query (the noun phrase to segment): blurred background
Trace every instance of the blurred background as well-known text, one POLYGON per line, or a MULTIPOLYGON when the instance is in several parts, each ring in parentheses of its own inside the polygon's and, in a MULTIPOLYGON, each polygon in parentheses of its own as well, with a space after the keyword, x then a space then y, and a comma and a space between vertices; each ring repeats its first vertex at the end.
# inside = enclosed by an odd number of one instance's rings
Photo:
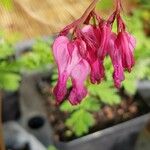
MULTIPOLYGON (((90 85, 87 81, 86 85, 90 94, 83 101, 80 106, 72 106, 65 100, 59 107, 55 105, 55 100, 52 93, 53 87, 56 83, 57 79, 57 70, 51 49, 52 42, 61 29, 65 26, 81 16, 92 0, 4 0, 0 0, 0 104, 3 126, 0 122, 0 130, 4 133, 0 132, 0 150, 15 150, 92 150, 150 150, 150 87, 150 0, 130 0, 122 1, 123 5, 123 10, 122 15, 127 25, 127 29, 135 36, 137 43, 135 54, 136 64, 131 74, 125 73, 126 79, 123 83, 122 88, 118 90, 114 88, 112 78, 113 68, 110 59, 106 58, 105 63, 105 67, 107 71, 105 81, 98 85, 90 85)), ((102 0, 97 3, 96 9, 99 14, 106 19, 112 12, 115 6, 115 0, 102 0)), ((71 89, 70 80, 68 84, 68 89, 71 89)), ((116 31, 116 25, 114 25, 112 30, 116 31)))

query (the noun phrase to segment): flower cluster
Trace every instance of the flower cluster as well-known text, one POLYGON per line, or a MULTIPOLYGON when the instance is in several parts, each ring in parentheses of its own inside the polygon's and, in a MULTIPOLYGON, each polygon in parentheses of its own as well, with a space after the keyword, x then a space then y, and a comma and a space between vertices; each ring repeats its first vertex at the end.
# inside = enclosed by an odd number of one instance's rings
POLYGON ((110 17, 106 20, 102 19, 95 11, 95 7, 97 0, 94 0, 92 4, 88 8, 83 15, 83 16, 63 29, 55 40, 53 44, 53 51, 54 55, 58 68, 58 73, 59 75, 57 84, 54 89, 54 94, 56 98, 58 104, 63 101, 67 94, 67 80, 71 77, 72 84, 72 88, 69 93, 68 99, 73 106, 81 102, 82 99, 86 96, 87 92, 84 83, 88 76, 90 76, 91 83, 95 84, 99 84, 103 80, 105 76, 105 69, 103 63, 106 56, 110 56, 114 69, 113 77, 114 81, 114 85, 118 88, 121 88, 121 83, 124 79, 124 71, 128 69, 129 73, 134 65, 134 58, 135 38, 131 34, 126 31, 126 26, 121 16, 120 12, 122 8, 120 0, 117 0, 116 4, 116 8, 110 17), (117 25, 117 33, 112 32, 112 25, 116 19, 117 25), (72 31, 71 36, 68 32, 72 31))

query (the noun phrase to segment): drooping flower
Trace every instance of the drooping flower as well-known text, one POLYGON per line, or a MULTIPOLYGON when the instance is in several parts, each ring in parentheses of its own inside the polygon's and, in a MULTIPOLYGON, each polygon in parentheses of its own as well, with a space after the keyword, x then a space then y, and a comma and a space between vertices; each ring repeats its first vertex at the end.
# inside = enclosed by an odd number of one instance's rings
POLYGON ((79 104, 83 98, 87 95, 87 90, 84 85, 84 84, 89 74, 90 76, 91 83, 95 84, 99 84, 105 76, 105 69, 103 64, 106 56, 110 56, 114 69, 113 77, 114 81, 114 85, 118 88, 122 87, 121 86, 121 82, 125 79, 124 72, 126 69, 130 72, 134 64, 134 58, 135 38, 130 34, 126 30, 126 26, 122 19, 120 14, 122 7, 120 0, 116 0, 116 10, 112 14, 107 20, 103 20, 94 10, 97 0, 93 0, 91 4, 81 17, 72 23, 68 25, 61 31, 59 35, 54 42, 53 47, 53 51, 54 55, 58 68, 58 75, 59 75, 57 83, 54 89, 54 94, 58 103, 62 102, 67 95, 70 102, 73 105, 79 104), (67 91, 67 82, 70 77, 72 83, 72 87, 69 94, 67 91), (112 33, 112 26, 116 18, 117 22, 117 33, 112 33), (73 34, 70 36, 68 35, 71 30, 73 34), (91 20, 94 20, 92 25, 91 20))
POLYGON ((91 72, 90 77, 91 81, 93 84, 98 83, 100 83, 102 79, 103 79, 105 75, 104 71, 103 60, 102 61, 99 57, 98 59, 97 53, 100 46, 101 33, 99 28, 95 26, 89 25, 88 25, 84 27, 81 32, 82 34, 82 38, 85 42, 87 46, 86 57, 87 61, 88 61, 91 68, 91 72))
POLYGON ((118 6, 116 11, 118 11, 118 13, 116 17, 117 21, 117 29, 118 33, 116 41, 116 45, 118 49, 119 49, 121 54, 122 64, 124 68, 125 69, 126 69, 130 72, 135 63, 134 58, 134 51, 136 43, 136 42, 135 38, 126 31, 126 26, 122 18, 121 19, 120 10, 117 10, 121 7, 121 3, 120 0, 118 0, 118 6))
POLYGON ((69 42, 68 38, 64 36, 61 36, 55 39, 57 40, 54 41, 53 48, 53 52, 58 68, 58 79, 57 84, 54 89, 54 94, 57 100, 57 103, 60 103, 63 99, 65 96, 67 92, 66 82, 67 82, 70 72, 66 72, 68 71, 67 68, 70 57, 69 54, 67 47, 67 45, 69 42))
POLYGON ((63 36, 59 36, 55 41, 53 45, 53 51, 54 55, 58 68, 58 81, 54 89, 54 94, 58 103, 62 102, 64 98, 67 93, 67 80, 71 77, 73 82, 73 86, 72 91, 76 90, 76 92, 72 92, 71 90, 71 93, 76 93, 76 95, 71 94, 69 99, 72 104, 77 104, 77 102, 79 103, 86 95, 85 89, 83 83, 84 85, 84 80, 85 80, 89 72, 89 67, 86 63, 88 63, 83 60, 79 53, 77 43, 76 45, 76 41, 69 41, 69 39, 67 37, 63 36), (73 75, 81 71, 81 69, 82 71, 83 75, 81 76, 83 81, 79 85, 78 81, 80 78, 80 76, 73 75), (83 65, 85 70, 87 69, 88 71, 86 71, 82 70, 83 69, 83 65), (80 95, 80 97, 78 96, 80 95), (77 95, 77 99, 76 97, 77 95), (85 68, 86 67, 88 68, 85 68), (79 93, 80 91, 80 94, 79 93))
POLYGON ((135 42, 136 44, 134 37, 125 31, 120 31, 122 32, 119 32, 117 37, 116 44, 117 48, 120 50, 122 62, 123 67, 129 71, 130 72, 132 67, 133 67, 135 62, 134 59, 134 54, 135 42))
POLYGON ((122 87, 121 86, 121 83, 124 79, 124 69, 122 65, 121 55, 120 51, 115 44, 115 39, 116 41, 117 35, 114 33, 111 34, 111 38, 110 40, 107 49, 108 47, 108 54, 109 54, 112 61, 112 62, 114 69, 113 77, 115 86, 118 88, 122 87))
POLYGON ((106 58, 107 52, 107 46, 110 39, 112 27, 111 28, 111 24, 110 24, 106 21, 107 22, 102 22, 104 23, 100 24, 101 38, 100 42, 100 46, 98 50, 98 57, 102 60, 104 60, 105 56, 106 58))

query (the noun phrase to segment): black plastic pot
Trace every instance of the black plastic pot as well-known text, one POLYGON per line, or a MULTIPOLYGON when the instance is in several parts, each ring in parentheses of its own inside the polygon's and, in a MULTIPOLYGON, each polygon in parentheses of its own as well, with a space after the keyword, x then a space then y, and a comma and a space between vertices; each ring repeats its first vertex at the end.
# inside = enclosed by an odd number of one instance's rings
POLYGON ((40 141, 39 141, 32 135, 23 128, 16 122, 11 122, 13 121, 9 122, 8 122, 4 124, 4 137, 6 145, 7 150, 46 150, 46 147, 43 146, 40 141))
MULTIPOLYGON (((58 148, 60 150, 134 150, 134 146, 137 139, 139 133, 149 120, 150 118, 150 113, 144 115, 131 120, 114 126, 94 133, 77 139, 69 142, 55 142, 55 144, 58 148)), ((47 122, 43 124, 41 128, 37 128, 31 129, 29 125, 29 118, 35 115, 36 116, 42 113, 42 116, 46 117, 46 113, 47 112, 43 111, 44 107, 42 104, 43 102, 43 98, 39 96, 38 90, 34 87, 37 86, 36 81, 40 78, 35 78, 39 75, 34 76, 32 73, 31 75, 27 75, 24 83, 28 84, 32 83, 32 85, 28 85, 28 91, 28 92, 24 94, 24 97, 26 97, 26 100, 21 99, 22 111, 23 114, 21 118, 21 123, 26 129, 34 134, 44 145, 48 146, 48 144, 52 144, 53 140, 54 141, 50 125, 49 128, 47 122), (31 86, 34 88, 34 92, 38 95, 31 97, 30 91, 29 89, 31 86), (33 98, 35 103, 35 105, 29 105, 31 102, 33 98), (40 105, 40 107, 36 107, 36 103, 38 103, 38 106, 40 105), (27 99, 27 95, 28 93, 28 97, 27 99), (42 110, 41 108, 42 105, 42 110)), ((32 43, 31 41, 31 44, 25 44, 21 49, 21 51, 25 50, 25 49, 30 47, 32 43)), ((142 88, 138 88, 138 92, 140 93, 144 88, 144 84, 142 88)), ((146 92, 150 93, 150 89, 146 92)), ((40 72, 40 77, 42 76, 40 72)), ((20 55, 20 52, 17 54, 20 55)), ((21 90, 24 91, 24 88, 21 90)))
MULTIPOLYGON (((69 142, 55 142, 55 144, 59 150, 134 150, 135 144, 137 140, 138 136, 140 132, 146 125, 149 120, 150 122, 150 113, 147 113, 147 114, 140 116, 129 121, 124 122, 114 126, 88 135, 74 140, 69 142)), ((150 86, 150 82, 148 80, 147 82, 148 84, 143 84, 143 82, 139 82, 138 87, 137 96, 140 97, 144 104, 149 105, 148 104, 147 101, 148 99, 143 96, 140 96, 144 89, 145 90, 145 94, 142 95, 148 95, 146 93, 150 93, 150 89, 148 88, 146 88, 150 86)), ((46 74, 44 74, 44 78, 46 75, 46 74)), ((47 73, 47 76, 51 76, 49 75, 47 73)), ((148 107, 150 111, 150 107, 148 106, 148 107)), ((42 77, 42 73, 40 76, 42 77)))
POLYGON ((144 128, 144 127, 150 118, 150 114, 147 114, 142 116, 131 120, 103 130, 94 133, 78 139, 74 140, 70 142, 65 143, 63 142, 55 143, 59 150, 133 150, 136 140, 141 129, 144 128))
POLYGON ((149 106, 150 108, 150 81, 148 80, 141 80, 143 81, 139 81, 138 84, 138 89, 137 90, 139 95, 149 106))
POLYGON ((2 121, 4 122, 8 121, 17 120, 19 119, 21 114, 20 113, 19 98, 19 92, 17 91, 15 92, 4 92, 3 96, 2 107, 2 121))
MULTIPOLYGON (((52 144, 52 139, 53 139, 52 135, 52 131, 49 124, 47 117, 46 108, 44 101, 42 97, 38 91, 37 85, 37 81, 39 80, 42 73, 36 72, 29 74, 24 74, 22 80, 20 88, 20 100, 21 114, 22 114, 20 119, 19 122, 26 130, 37 138, 43 145, 47 147, 52 144)), ((43 73, 46 74, 46 72, 43 73)))

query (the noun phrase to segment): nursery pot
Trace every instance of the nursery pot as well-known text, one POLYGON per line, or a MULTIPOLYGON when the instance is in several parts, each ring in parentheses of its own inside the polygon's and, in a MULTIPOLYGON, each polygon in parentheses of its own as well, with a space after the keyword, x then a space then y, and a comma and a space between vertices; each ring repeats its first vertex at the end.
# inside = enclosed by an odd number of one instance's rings
MULTIPOLYGON (((61 142, 55 142, 55 143, 59 150, 85 150, 136 150, 135 147, 136 142, 139 135, 143 128, 145 128, 145 127, 150 120, 150 113, 148 113, 130 120, 113 126, 105 129, 85 136, 68 142, 64 142, 60 141, 61 142)), ((148 100, 150 100, 150 81, 139 81, 137 89, 137 95, 149 109, 150 111, 150 104, 148 100)))
MULTIPOLYGON (((46 106, 43 105, 43 97, 42 97, 37 89, 37 83, 39 79, 43 76, 47 75, 51 76, 51 71, 49 72, 38 72, 24 75, 24 85, 22 85, 20 90, 21 94, 20 105, 21 103, 21 111, 23 115, 21 117, 20 122, 22 126, 37 137, 45 146, 47 146, 53 143, 54 141, 54 143, 59 150, 133 150, 134 148, 135 143, 140 132, 144 127, 150 118, 150 113, 140 116, 125 122, 105 129, 74 140, 67 142, 60 142, 62 141, 57 142, 54 140, 53 129, 49 123, 46 118, 47 116, 46 110, 46 106), (35 126, 36 120, 34 123, 34 119, 40 120, 42 122, 40 127, 34 128, 36 125, 35 126), (32 100, 34 100, 34 105, 31 104, 32 100), (30 90, 31 87, 33 91, 30 90), (32 95, 30 94, 36 94, 34 95, 30 96, 32 95), (33 124, 31 123, 33 120, 33 124), (23 91, 28 90, 25 92, 23 91)), ((21 50, 22 51, 31 47, 33 42, 29 41, 31 42, 26 44, 22 45, 19 45, 20 51, 18 50, 18 56, 21 50)), ((138 92, 144 88, 144 85, 143 88, 138 88, 138 92)), ((148 92, 150 93, 150 89, 148 92)))
MULTIPOLYGON (((41 137, 44 137, 44 139, 48 139, 50 140, 46 143, 42 140, 44 144, 46 144, 46 145, 54 143, 59 150, 92 150, 133 150, 138 136, 140 132, 144 127, 150 118, 150 113, 147 113, 147 114, 140 116, 125 122, 105 129, 88 135, 68 142, 56 142, 53 138, 53 129, 50 124, 49 126, 46 118, 46 126, 43 126, 42 130, 36 129, 34 129, 34 132, 30 129, 38 139, 41 139, 41 137), (47 133, 51 134, 51 136, 47 135, 47 133)), ((37 89, 37 82, 44 76, 50 76, 52 72, 46 73, 38 73, 30 75, 28 77, 29 83, 25 79, 25 83, 31 84, 31 79, 35 83, 31 85, 34 87, 36 87, 34 91, 38 96, 38 98, 36 96, 36 101, 38 99, 38 103, 43 110, 40 110, 40 112, 46 115, 46 111, 42 111, 47 109, 46 108, 43 104, 44 99, 40 95, 37 89)), ((32 107, 31 109, 32 111, 37 112, 39 108, 37 107, 32 107)), ((30 102, 30 97, 27 101, 23 101, 27 104, 29 99, 30 102)), ((24 89, 21 90, 24 91, 24 89)), ((145 103, 145 102, 146 101, 142 102, 145 103)))
POLYGON ((145 115, 144 115, 126 122, 122 123, 106 129, 94 133, 69 142, 59 142, 55 143, 59 150, 133 150, 139 133, 141 130, 146 124, 150 118, 150 113, 145 115))
POLYGON ((13 92, 4 92, 3 96, 2 107, 2 121, 5 122, 14 120, 18 120, 19 119, 21 114, 20 113, 19 98, 19 92, 17 91, 13 92))

